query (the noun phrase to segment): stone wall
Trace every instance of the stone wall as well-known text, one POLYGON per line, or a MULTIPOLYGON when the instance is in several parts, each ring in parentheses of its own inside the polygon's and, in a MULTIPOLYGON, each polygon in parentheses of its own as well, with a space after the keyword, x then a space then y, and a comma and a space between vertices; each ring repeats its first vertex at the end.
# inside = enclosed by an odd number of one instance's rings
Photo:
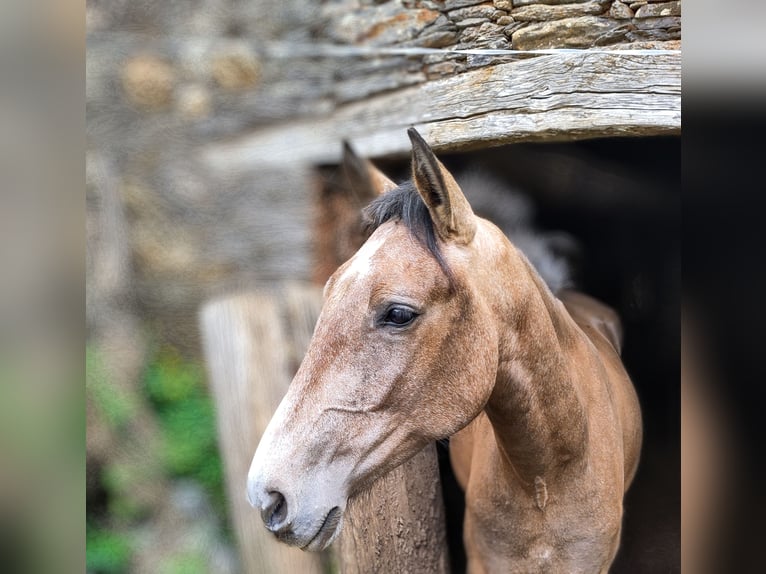
MULTIPOLYGON (((87 163, 109 166, 109 185, 115 188, 126 222, 125 241, 132 272, 130 292, 136 312, 161 326, 175 341, 196 351, 196 309, 211 294, 247 283, 309 278, 309 193, 304 166, 270 172, 241 170, 219 174, 212 173, 194 159, 198 147, 281 120, 319 112, 324 106, 321 87, 330 84, 333 76, 320 65, 296 62, 290 67, 263 59, 259 46, 271 39, 306 41, 317 7, 299 2, 228 2, 211 0, 191 2, 87 2, 87 21, 87 163), (293 74, 300 76, 300 85, 294 85, 293 74), (313 86, 311 96, 306 91, 306 85, 313 86)), ((94 305, 99 295, 92 291, 94 305)))
MULTIPOLYGON (((681 27, 681 2, 598 0, 392 0, 381 2, 367 2, 356 0, 323 3, 320 18, 326 23, 316 27, 319 39, 339 44, 378 47, 411 47, 465 49, 499 49, 530 50, 559 48, 662 49, 680 49, 681 27)), ((376 92, 446 76, 495 63, 498 58, 475 55, 430 55, 421 61, 404 58, 386 61, 391 71, 381 76, 380 62, 373 59, 340 69, 335 93, 340 101, 348 101, 364 97, 376 92)))

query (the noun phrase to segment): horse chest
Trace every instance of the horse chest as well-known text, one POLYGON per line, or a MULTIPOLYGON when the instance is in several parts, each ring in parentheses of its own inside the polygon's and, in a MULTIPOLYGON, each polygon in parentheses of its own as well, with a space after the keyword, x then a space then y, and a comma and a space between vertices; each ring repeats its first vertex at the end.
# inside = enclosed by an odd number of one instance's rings
POLYGON ((471 573, 540 573, 561 572, 590 574, 601 571, 611 562, 618 538, 615 533, 610 534, 594 531, 593 524, 587 524, 576 513, 553 497, 544 509, 540 509, 535 496, 514 487, 504 492, 487 490, 483 491, 471 490, 466 494, 466 514, 464 535, 471 573))

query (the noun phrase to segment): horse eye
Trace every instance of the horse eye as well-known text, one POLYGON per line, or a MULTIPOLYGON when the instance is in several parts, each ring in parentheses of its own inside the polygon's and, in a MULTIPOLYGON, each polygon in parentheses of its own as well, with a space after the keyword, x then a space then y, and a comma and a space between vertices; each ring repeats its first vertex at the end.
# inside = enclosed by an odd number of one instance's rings
POLYGON ((405 307, 395 306, 388 310, 383 318, 383 323, 386 324, 398 326, 404 326, 412 322, 417 315, 413 310, 405 307))

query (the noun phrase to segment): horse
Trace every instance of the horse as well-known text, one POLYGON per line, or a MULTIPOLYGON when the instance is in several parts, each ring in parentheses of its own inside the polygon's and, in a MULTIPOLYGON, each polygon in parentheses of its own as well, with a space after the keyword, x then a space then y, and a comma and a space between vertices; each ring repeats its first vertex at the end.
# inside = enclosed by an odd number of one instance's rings
POLYGON ((642 424, 638 398, 620 357, 622 332, 618 315, 604 303, 568 288, 554 295, 528 260, 494 224, 475 215, 459 185, 417 131, 411 127, 412 179, 397 186, 365 160, 356 170, 381 194, 365 209, 370 236, 359 250, 330 277, 324 288, 324 302, 307 353, 256 449, 247 479, 247 498, 279 541, 313 552, 327 548, 339 534, 348 500, 432 442, 449 438, 450 460, 465 497, 464 539, 469 573, 518 572, 607 572, 619 546, 625 493, 636 472, 641 448, 642 424))

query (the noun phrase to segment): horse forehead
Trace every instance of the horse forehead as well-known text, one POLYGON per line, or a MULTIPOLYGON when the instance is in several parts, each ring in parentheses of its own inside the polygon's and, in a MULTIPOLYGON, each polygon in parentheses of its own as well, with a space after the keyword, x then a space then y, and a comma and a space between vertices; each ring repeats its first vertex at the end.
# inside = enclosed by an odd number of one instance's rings
POLYGON ((372 268, 372 262, 373 258, 388 240, 391 234, 391 229, 381 230, 380 234, 375 234, 368 239, 351 259, 339 279, 339 283, 360 279, 368 275, 372 268))
POLYGON ((418 248, 416 240, 411 235, 407 229, 402 226, 392 222, 383 226, 376 231, 348 262, 338 279, 338 284, 345 282, 357 282, 378 275, 386 275, 393 271, 390 265, 392 261, 418 261, 424 258, 423 250, 418 248))
POLYGON ((408 270, 414 266, 421 268, 427 264, 425 260, 429 257, 406 228, 392 222, 380 227, 345 265, 339 271, 339 275, 333 283, 332 292, 328 293, 328 301, 338 301, 357 296, 366 297, 369 290, 378 290, 388 283, 392 289, 397 284, 407 279, 411 282, 413 278, 408 270))

